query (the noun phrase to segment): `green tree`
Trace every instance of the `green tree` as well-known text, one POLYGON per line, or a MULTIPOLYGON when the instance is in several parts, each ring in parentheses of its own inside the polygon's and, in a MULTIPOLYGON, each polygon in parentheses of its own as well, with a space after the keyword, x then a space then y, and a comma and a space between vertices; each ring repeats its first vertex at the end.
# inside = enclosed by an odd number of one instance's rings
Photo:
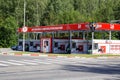
POLYGON ((117 0, 115 0, 114 5, 114 9, 113 7, 114 11, 114 15, 116 20, 120 20, 120 0, 115 1, 117 0))
POLYGON ((0 31, 1 29, 0 34, 0 45, 3 47, 10 47, 11 45, 15 45, 17 42, 17 31, 16 31, 18 27, 16 21, 14 17, 10 16, 11 17, 6 18, 4 22, 0 25, 0 31))

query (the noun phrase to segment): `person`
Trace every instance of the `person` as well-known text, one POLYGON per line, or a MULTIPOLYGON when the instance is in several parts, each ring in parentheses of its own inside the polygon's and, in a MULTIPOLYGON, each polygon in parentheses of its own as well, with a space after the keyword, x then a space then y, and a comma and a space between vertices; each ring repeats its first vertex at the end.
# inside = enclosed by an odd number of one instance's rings
POLYGON ((70 45, 69 43, 66 49, 66 51, 69 55, 71 52, 70 45))
POLYGON ((103 53, 103 51, 100 47, 100 49, 98 49, 98 52, 103 53))
POLYGON ((40 52, 40 45, 38 44, 36 44, 37 48, 37 52, 40 52))
POLYGON ((29 45, 27 44, 25 44, 25 51, 29 51, 29 45))
POLYGON ((44 50, 43 48, 44 52, 49 52, 49 48, 48 41, 44 41, 44 50))

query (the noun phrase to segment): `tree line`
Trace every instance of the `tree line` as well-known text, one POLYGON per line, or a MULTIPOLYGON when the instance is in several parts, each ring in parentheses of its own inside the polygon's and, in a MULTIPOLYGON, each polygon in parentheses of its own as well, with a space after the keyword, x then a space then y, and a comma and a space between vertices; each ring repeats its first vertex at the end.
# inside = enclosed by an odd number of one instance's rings
MULTIPOLYGON (((90 22, 109 22, 112 20, 116 20, 120 19, 120 0, 4 0, 0 0, 0 47, 9 47, 16 44, 17 42, 17 28, 23 27, 24 15, 24 1, 26 2, 26 18, 25 16, 26 22, 26 26, 30 26, 28 27, 35 26, 51 25, 62 24, 71 23, 90 22)), ((113 34, 112 38, 115 39, 120 39, 120 32, 115 32, 111 33, 113 34)), ((97 32, 99 33, 94 34, 97 35, 99 37, 101 33, 97 32)), ((107 32, 103 34, 107 35, 107 32)))

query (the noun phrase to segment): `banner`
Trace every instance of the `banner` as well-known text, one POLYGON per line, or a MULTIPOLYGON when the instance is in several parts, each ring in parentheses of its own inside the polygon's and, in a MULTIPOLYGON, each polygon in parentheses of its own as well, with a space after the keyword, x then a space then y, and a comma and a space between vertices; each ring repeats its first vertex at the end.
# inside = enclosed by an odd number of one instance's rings
MULTIPOLYGON (((30 27, 26 27, 20 28, 16 31, 21 32, 47 32, 62 31, 69 31, 67 30, 76 31, 91 31, 90 28, 90 23, 81 23, 79 24, 63 24, 55 26, 44 26, 30 27)), ((95 31, 103 31, 101 30, 106 31, 119 31, 120 29, 120 24, 116 24, 104 23, 95 23, 96 27, 95 26, 95 31)))

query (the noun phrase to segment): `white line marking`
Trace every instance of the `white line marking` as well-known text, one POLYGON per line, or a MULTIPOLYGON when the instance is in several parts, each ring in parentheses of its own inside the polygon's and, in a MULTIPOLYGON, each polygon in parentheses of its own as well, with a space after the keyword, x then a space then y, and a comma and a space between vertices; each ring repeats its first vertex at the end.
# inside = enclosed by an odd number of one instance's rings
POLYGON ((42 62, 39 60, 40 61, 36 60, 24 60, 24 61, 36 63, 48 64, 50 64, 52 63, 42 62))
POLYGON ((5 63, 15 65, 22 65, 24 64, 15 63, 7 61, 0 61, 1 63, 5 63))
POLYGON ((21 61, 13 60, 9 60, 9 61, 21 63, 26 64, 33 65, 37 65, 39 64, 29 62, 21 61))
POLYGON ((70 63, 70 62, 60 60, 52 59, 47 59, 45 60, 33 59, 37 61, 41 61, 45 62, 45 61, 52 64, 53 63, 57 64, 70 63))
POLYGON ((0 63, 0 66, 4 66, 2 67, 6 66, 10 66, 5 64, 0 63))

